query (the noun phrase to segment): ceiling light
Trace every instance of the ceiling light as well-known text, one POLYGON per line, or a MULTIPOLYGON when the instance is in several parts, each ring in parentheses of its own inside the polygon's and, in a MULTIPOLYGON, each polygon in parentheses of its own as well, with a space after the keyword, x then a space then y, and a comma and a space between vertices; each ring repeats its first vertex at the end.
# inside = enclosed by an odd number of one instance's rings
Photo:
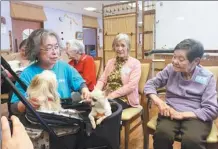
POLYGON ((129 1, 120 1, 122 3, 127 2, 129 1))
POLYGON ((85 10, 90 11, 95 11, 97 9, 92 7, 91 7, 88 7, 84 8, 85 10))

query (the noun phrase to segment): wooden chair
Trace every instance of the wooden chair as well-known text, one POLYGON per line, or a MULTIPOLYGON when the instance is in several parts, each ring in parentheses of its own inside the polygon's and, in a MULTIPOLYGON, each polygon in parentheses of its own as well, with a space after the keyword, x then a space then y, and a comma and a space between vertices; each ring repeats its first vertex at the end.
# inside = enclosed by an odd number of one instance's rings
MULTIPOLYGON (((149 115, 150 117, 149 113, 152 105, 151 99, 148 98, 148 99, 144 101, 145 103, 145 122, 145 126, 144 145, 144 149, 149 149, 149 134, 153 134, 155 132, 157 123, 157 115, 153 117, 150 120, 149 115)), ((211 131, 208 137, 207 138, 207 148, 213 149, 217 149, 218 145, 218 130, 215 124, 216 123, 213 123, 211 131)), ((213 73, 215 78, 218 84, 218 61, 214 61, 202 60, 200 64, 207 69, 213 73)), ((181 142, 181 135, 177 135, 175 139, 175 141, 177 141, 181 142)))
POLYGON ((94 60, 96 68, 96 79, 98 79, 100 75, 102 64, 102 57, 95 57, 94 60))
MULTIPOLYGON (((139 106, 141 107, 135 108, 131 107, 131 108, 124 109, 122 113, 122 124, 125 130, 125 149, 128 149, 129 135, 140 125, 145 126, 144 121, 144 117, 143 106, 139 106), (134 124, 134 127, 130 128, 130 125, 134 122, 140 118, 141 116, 141 120, 136 124, 134 124)), ((145 60, 140 60, 141 64, 141 77, 140 79, 138 88, 139 88, 140 101, 141 105, 143 105, 142 101, 144 101, 143 98, 145 97, 144 94, 143 89, 144 91, 144 85, 147 80, 150 73, 151 67, 151 63, 152 61, 148 59, 147 60, 143 59, 145 60)))
POLYGON ((0 95, 1 100, 1 104, 7 103, 9 98, 9 93, 5 93, 0 95))

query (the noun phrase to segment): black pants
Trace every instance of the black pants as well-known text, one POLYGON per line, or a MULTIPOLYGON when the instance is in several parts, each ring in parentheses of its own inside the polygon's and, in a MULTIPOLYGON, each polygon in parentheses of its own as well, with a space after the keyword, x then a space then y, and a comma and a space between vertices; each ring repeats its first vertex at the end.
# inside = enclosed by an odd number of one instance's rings
POLYGON ((122 100, 118 98, 114 99, 114 100, 121 105, 123 110, 127 108, 131 107, 131 106, 127 104, 127 103, 122 100))
POLYGON ((181 149, 206 149, 206 139, 209 134, 211 130, 212 124, 212 122, 204 122, 198 119, 177 120, 172 120, 166 117, 162 116, 159 115, 157 122, 157 127, 153 137, 154 141, 154 149, 173 149, 172 144, 173 146, 175 135, 179 133, 182 137, 181 145, 181 149))

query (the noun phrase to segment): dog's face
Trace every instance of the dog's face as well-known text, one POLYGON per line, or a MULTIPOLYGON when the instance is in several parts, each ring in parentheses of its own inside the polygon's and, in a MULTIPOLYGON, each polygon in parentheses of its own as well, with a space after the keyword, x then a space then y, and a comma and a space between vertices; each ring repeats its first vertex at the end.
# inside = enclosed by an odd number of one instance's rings
POLYGON ((38 102, 43 102, 42 100, 52 99, 54 100, 60 98, 58 97, 57 88, 57 81, 56 76, 53 72, 48 70, 44 70, 43 72, 35 76, 31 82, 30 86, 28 87, 27 92, 29 98, 36 98, 40 101, 38 102))
POLYGON ((94 104, 98 102, 104 102, 104 101, 106 97, 105 98, 105 93, 102 91, 96 88, 93 88, 95 89, 91 92, 90 96, 91 95, 92 100, 92 104, 94 104))

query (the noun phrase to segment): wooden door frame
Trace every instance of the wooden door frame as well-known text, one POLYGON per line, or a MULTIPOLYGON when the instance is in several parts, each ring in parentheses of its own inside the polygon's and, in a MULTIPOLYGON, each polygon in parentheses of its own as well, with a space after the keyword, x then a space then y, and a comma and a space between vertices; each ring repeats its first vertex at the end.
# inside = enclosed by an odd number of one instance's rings
POLYGON ((95 29, 96 41, 96 57, 98 57, 98 36, 97 29, 99 29, 95 27, 83 26, 83 28, 86 28, 95 29))

